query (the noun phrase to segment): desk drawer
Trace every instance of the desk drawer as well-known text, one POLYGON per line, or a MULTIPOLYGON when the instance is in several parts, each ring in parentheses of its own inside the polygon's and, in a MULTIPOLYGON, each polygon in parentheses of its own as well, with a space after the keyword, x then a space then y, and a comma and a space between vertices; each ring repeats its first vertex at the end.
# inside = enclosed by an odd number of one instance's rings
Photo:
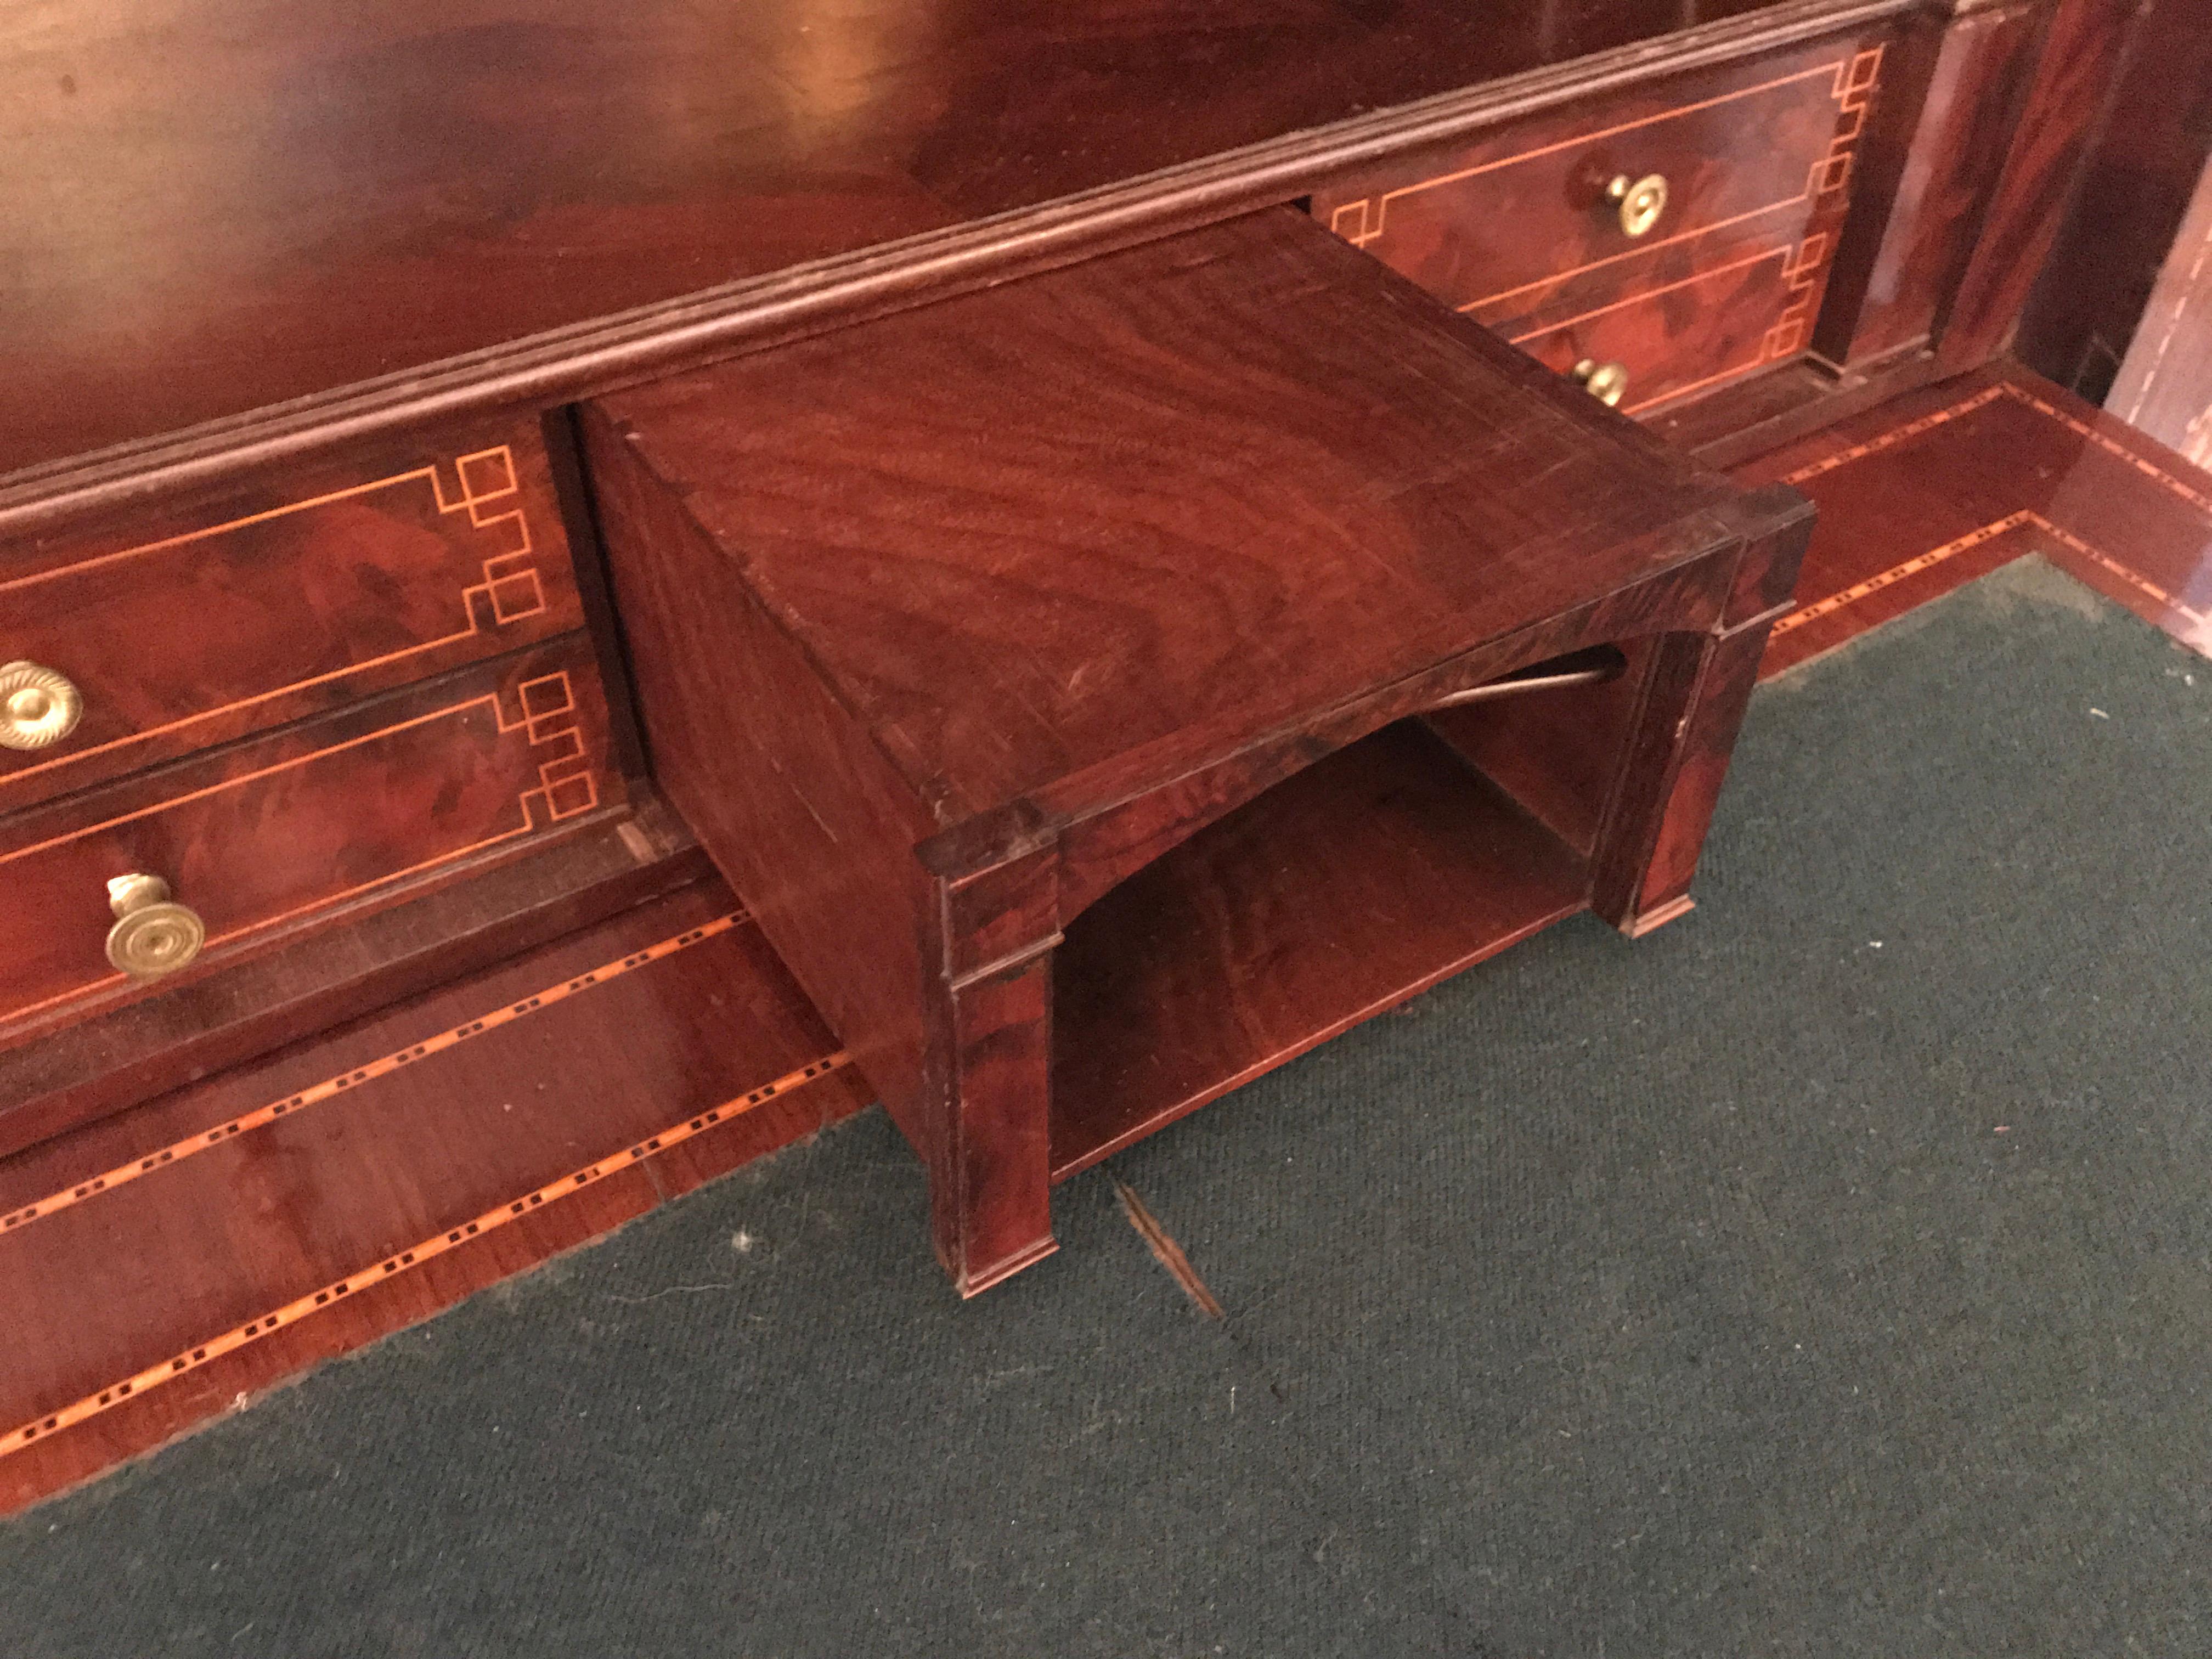
POLYGON ((1596 337, 1556 367, 1592 356, 1624 362, 1634 388, 1625 407, 1653 403, 1802 350, 1843 220, 1858 138, 1879 81, 1884 47, 1870 33, 1675 78, 1341 177, 1313 195, 1312 210, 1334 230, 1459 308, 1552 362, 1571 337, 1596 337), (1664 204, 1648 228, 1633 235, 1609 184, 1664 179, 1664 204))
POLYGON ((331 715, 246 740, 0 821, 0 890, 6 892, 8 927, 0 939, 0 1034, 14 1035, 141 988, 110 963, 111 881, 136 873, 158 878, 197 917, 205 940, 195 963, 157 986, 302 927, 350 917, 531 843, 621 799, 620 778, 606 762, 605 706, 589 645, 580 633, 378 697, 331 715))
POLYGON ((578 628, 583 620, 542 437, 527 420, 441 443, 416 443, 349 457, 344 469, 301 470, 276 483, 137 517, 97 532, 0 550, 0 664, 33 664, 66 683, 49 695, 46 681, 0 730, 0 814, 578 628), (11 746, 50 731, 55 699, 73 695, 82 710, 73 729, 39 747, 11 746))

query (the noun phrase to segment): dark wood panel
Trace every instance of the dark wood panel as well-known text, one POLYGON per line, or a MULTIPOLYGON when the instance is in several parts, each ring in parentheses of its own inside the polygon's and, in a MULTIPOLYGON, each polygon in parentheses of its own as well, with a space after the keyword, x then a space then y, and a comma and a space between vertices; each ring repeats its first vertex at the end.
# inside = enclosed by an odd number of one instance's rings
MULTIPOLYGON (((67 5, 9 63, 0 106, 0 261, 15 274, 2 349, 15 372, 0 415, 0 471, 246 410, 944 225, 1036 204, 1291 132, 1760 10, 1759 0, 1637 0, 1572 9, 1537 0, 1484 9, 1423 0, 1383 8, 1328 0, 1296 6, 1073 3, 1041 10, 990 0, 869 0, 831 12, 787 0, 702 17, 681 5, 495 7, 463 19, 422 0, 312 21, 267 0, 227 0, 171 26, 67 5)), ((1771 6, 1784 22, 1852 7, 1771 6)))
POLYGON ((1978 367, 2007 349, 2081 177, 2082 166, 2108 110, 2120 67, 2141 11, 2140 0, 2058 0, 2044 35, 2043 46, 1998 182, 1978 222, 1978 239, 1948 310, 1939 322, 1938 358, 1947 374, 1978 367))
MULTIPOLYGON (((2147 0, 2112 108, 2091 151, 2056 245, 2038 278, 2014 349, 2026 366, 2094 403, 2105 403, 2153 306, 2154 289, 2171 283, 2166 270, 2185 280, 2204 241, 2205 213, 2191 209, 2212 146, 2212 17, 2201 0, 2147 0)), ((2211 389, 2179 423, 2154 416, 2144 426, 2162 441, 2181 449, 2187 420, 2212 402, 2211 389)), ((2174 314, 2162 299, 2148 326, 2144 362, 2158 358, 2158 337, 2174 314)), ((2125 419, 2136 420, 2132 393, 2109 404, 2125 419)))
POLYGON ((581 635, 571 635, 308 721, 0 819, 0 854, 15 920, 0 988, 11 1036, 130 995, 155 995, 237 952, 403 896, 409 887, 522 851, 544 835, 621 804, 621 781, 605 763, 605 716, 593 660, 581 635), (133 872, 159 877, 204 921, 206 944, 198 963, 167 978, 135 986, 108 964, 103 945, 114 920, 107 883, 133 872))
MULTIPOLYGON (((1658 633, 1657 657, 1706 659, 1711 635, 1762 616, 1796 566, 1762 541, 1803 504, 1785 490, 1752 503, 1295 210, 1282 208, 600 400, 584 425, 656 771, 929 1161, 936 1248, 959 1291, 971 1295, 1048 1253, 1056 947, 1131 882, 1206 845, 1255 797, 1298 800, 1305 768, 1376 730, 1559 653, 1658 633)), ((1719 772, 1683 755, 1725 757, 1737 713, 1693 673, 1633 742, 1612 731, 1598 862, 1623 877, 1607 919, 1638 931, 1680 911, 1678 892, 1653 905, 1638 878, 1672 814, 1708 812, 1719 772)), ((1310 971, 1354 981, 1359 970, 1316 939, 1310 971)), ((1584 902, 1581 863, 1562 847, 1571 907, 1584 902)), ((1500 942, 1481 929, 1454 947, 1462 962, 1500 942)), ((1364 1013, 1355 1002, 1312 1028, 1311 1040, 1364 1013)), ((1467 776, 1452 752, 1425 738, 1447 778, 1467 776)))
MULTIPOLYGON (((1301 195, 1329 167, 1373 160, 1650 78, 1781 47, 1909 9, 1914 0, 1775 0, 1735 16, 1729 8, 1607 9, 1589 15, 1601 38, 1627 19, 1626 44, 1552 63, 1552 51, 1581 52, 1584 24, 1544 5, 1546 48, 1529 66, 1402 106, 1382 103, 1320 126, 1308 126, 1084 192, 887 243, 858 236, 848 255, 743 278, 428 365, 398 352, 380 352, 376 378, 344 385, 336 364, 313 374, 281 346, 273 354, 302 385, 341 388, 179 430, 173 421, 147 419, 148 398, 123 409, 129 428, 145 435, 112 450, 32 465, 0 485, 0 534, 62 522, 72 514, 292 461, 338 441, 563 400, 1036 270, 1048 268, 1301 195), (1661 41, 1632 33, 1638 18, 1651 28, 1678 27, 1661 41)), ((558 292, 562 274, 590 265, 586 254, 629 246, 611 226, 603 244, 556 242, 557 258, 517 252, 526 277, 462 276, 461 310, 499 291, 558 292)), ((404 308, 448 270, 442 245, 380 301, 404 308)), ((827 202, 802 191, 767 199, 769 211, 835 218, 842 198, 827 180, 827 202)), ((1419 25, 1361 13, 1391 36, 1389 51, 1412 63, 1424 52, 1419 25)), ((294 318, 344 317, 318 292, 277 309, 294 318)), ((708 206, 703 223, 751 229, 740 203, 708 206)), ((424 346, 439 334, 435 314, 393 336, 424 346)), ((1493 9, 1480 24, 1484 40, 1513 40, 1493 9)), ((1285 52, 1304 50, 1304 27, 1283 29, 1274 44, 1285 52)), ((665 265, 622 253, 622 269, 635 275, 665 265)), ((341 281, 374 290, 375 272, 348 270, 341 281)), ((339 323, 343 343, 362 345, 359 325, 339 323)), ((1121 95, 1117 82, 1084 85, 1085 94, 1121 95)), ((181 376, 153 388, 170 396, 181 376)), ((118 409, 94 398, 93 413, 118 409)))
POLYGON ((775 629, 729 562, 685 514, 605 415, 586 410, 583 427, 655 777, 756 915, 792 972, 823 1012, 918 1151, 931 1147, 924 1057, 927 1038, 916 996, 932 967, 924 945, 930 900, 912 848, 927 830, 927 814, 902 792, 887 761, 854 728, 793 643, 775 629))
MULTIPOLYGON (((1725 497, 1721 484, 1301 216, 1281 210, 605 399, 634 453, 812 660, 948 838, 933 854, 947 872, 991 863, 986 843, 1011 847, 1536 620, 1552 617, 1710 552, 1717 538, 1699 513, 1725 497)), ((610 536, 619 591, 627 552, 610 536)))
POLYGON ((0 1157, 185 1084, 498 963, 710 874, 711 866, 683 823, 647 789, 629 805, 528 855, 382 909, 289 940, 283 950, 250 957, 0 1050, 0 1157))
POLYGON ((427 444, 351 452, 342 466, 311 467, 264 488, 167 504, 161 511, 0 550, 0 657, 31 659, 64 675, 83 698, 83 718, 63 740, 28 752, 0 748, 0 813, 575 629, 583 621, 565 534, 536 423, 524 420, 427 444))
POLYGON ((709 882, 366 1023, 0 1164, 0 1506, 14 1507, 229 1407, 234 1397, 417 1319, 627 1219, 744 1155, 769 1150, 848 1114, 857 1103, 847 1075, 833 1069, 756 1100, 763 1086, 831 1061, 828 1035, 750 926, 732 924, 728 890, 709 882), (44 1432, 42 1413, 70 1419, 44 1432))
POLYGON ((1324 223, 1449 303, 1513 337, 1638 295, 1679 289, 1698 275, 1762 253, 1810 270, 1826 258, 1828 233, 1848 198, 1856 142, 1880 79, 1884 47, 1879 32, 1865 31, 1644 88, 1334 179, 1314 192, 1311 207, 1324 223), (1650 229, 1632 237, 1605 192, 1609 181, 1657 175, 1667 180, 1666 206, 1650 229), (1800 250, 1813 235, 1824 240, 1801 261, 1800 250))
POLYGON ((1809 263, 1798 245, 1746 254, 1644 294, 1616 301, 1552 325, 1513 337, 1514 344, 1563 375, 1585 364, 1611 366, 1626 373, 1619 407, 1633 416, 1751 374, 1793 353, 1802 342, 1825 271, 1817 250, 1809 263))
POLYGON ((1847 225, 1814 335, 1814 349, 1832 365, 1855 368, 1928 344, 1972 252, 1972 228, 1985 210, 2019 116, 2020 92, 2048 11, 2047 0, 1974 9, 1937 7, 1925 10, 1905 25, 1897 41, 1887 87, 1863 142, 1860 192, 1847 225))
POLYGON ((1295 775, 1147 866, 1071 923, 1054 963, 1052 1170, 1056 1181, 1585 904, 1589 873, 1582 860, 1415 722, 1393 726, 1295 775))

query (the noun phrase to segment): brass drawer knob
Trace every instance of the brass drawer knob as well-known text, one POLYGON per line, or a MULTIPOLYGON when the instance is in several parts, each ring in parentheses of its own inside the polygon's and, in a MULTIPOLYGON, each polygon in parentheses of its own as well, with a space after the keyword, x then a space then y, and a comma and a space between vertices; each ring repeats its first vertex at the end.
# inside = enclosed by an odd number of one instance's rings
POLYGON ((1575 364, 1570 376, 1609 408, 1618 406, 1628 387, 1629 375, 1625 365, 1617 362, 1601 362, 1586 358, 1575 364))
POLYGON ((1650 232, 1657 223, 1664 211, 1668 198, 1668 183, 1663 175, 1654 173, 1632 181, 1626 174, 1616 175, 1607 186, 1606 200, 1617 207, 1621 229, 1631 238, 1641 237, 1650 232))
POLYGON ((19 660, 0 665, 0 747, 19 750, 39 750, 59 741, 76 727, 82 711, 82 700, 76 687, 61 674, 33 662, 19 660))
POLYGON ((173 901, 168 884, 155 875, 134 873, 112 878, 107 884, 111 908, 118 919, 106 936, 106 955, 113 968, 136 979, 150 980, 183 968, 196 957, 205 939, 202 919, 188 907, 173 901))

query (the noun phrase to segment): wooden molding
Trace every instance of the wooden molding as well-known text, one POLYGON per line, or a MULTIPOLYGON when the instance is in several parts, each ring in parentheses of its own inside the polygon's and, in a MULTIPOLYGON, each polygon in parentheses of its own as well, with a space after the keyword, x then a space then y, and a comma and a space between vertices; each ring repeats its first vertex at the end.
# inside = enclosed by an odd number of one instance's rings
POLYGON ((27 469, 0 483, 0 536, 35 532, 74 515, 225 479, 325 448, 513 405, 558 404, 1116 250, 1297 197, 1326 169, 1368 163, 1607 90, 1808 40, 1911 11, 1923 0, 1790 0, 1772 9, 1316 128, 1046 204, 719 287, 158 437, 27 469))

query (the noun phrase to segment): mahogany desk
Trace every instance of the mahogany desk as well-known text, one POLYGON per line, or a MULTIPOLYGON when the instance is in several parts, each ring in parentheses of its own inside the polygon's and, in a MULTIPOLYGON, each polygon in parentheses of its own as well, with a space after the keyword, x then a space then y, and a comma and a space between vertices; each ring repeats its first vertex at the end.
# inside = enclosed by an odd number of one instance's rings
POLYGON ((489 965, 701 875, 696 803, 670 803, 633 708, 633 615, 605 581, 606 489, 575 437, 580 404, 635 398, 703 365, 759 361, 1005 283, 1127 253, 1266 210, 1297 210, 1559 374, 1519 381, 1534 410, 1576 382, 1707 460, 1750 454, 2000 354, 2047 251, 2135 15, 2125 0, 1744 0, 1266 7, 866 0, 829 10, 790 0, 703 17, 693 7, 495 6, 464 21, 425 0, 326 18, 253 0, 222 0, 165 33, 104 8, 62 6, 0 66, 0 1154, 489 965))

